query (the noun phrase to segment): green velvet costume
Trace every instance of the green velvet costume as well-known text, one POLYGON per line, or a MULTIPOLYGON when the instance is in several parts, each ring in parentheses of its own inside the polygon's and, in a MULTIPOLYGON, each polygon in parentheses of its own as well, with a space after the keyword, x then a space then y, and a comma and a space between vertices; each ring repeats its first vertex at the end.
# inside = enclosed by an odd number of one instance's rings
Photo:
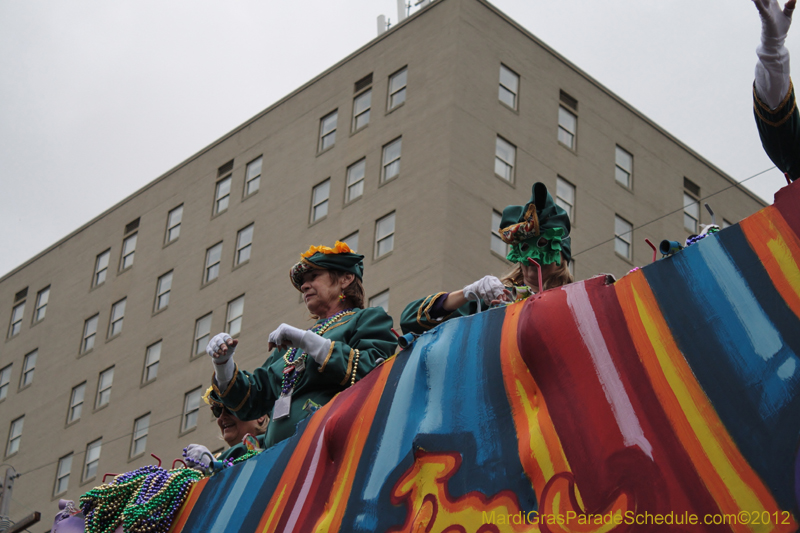
POLYGON ((795 96, 793 86, 790 81, 789 92, 775 110, 771 110, 768 105, 759 98, 754 87, 753 91, 754 109, 754 114, 762 144, 768 156, 779 169, 789 175, 790 179, 795 180, 800 176, 800 114, 796 106, 795 96))
POLYGON ((396 345, 396 338, 391 331, 393 320, 382 308, 353 309, 353 314, 344 316, 328 328, 321 336, 332 341, 331 349, 322 367, 310 357, 306 357, 305 368, 295 386, 291 400, 291 409, 288 417, 278 420, 272 418, 273 407, 280 394, 285 363, 283 359, 286 350, 276 349, 261 367, 250 373, 238 369, 225 391, 220 391, 215 382, 209 399, 220 403, 242 420, 252 420, 269 412, 270 419, 264 441, 266 448, 293 435, 297 424, 315 410, 312 404, 304 409, 308 400, 319 406, 326 404, 339 392, 349 387, 352 379, 361 379, 381 361, 393 355, 396 345))

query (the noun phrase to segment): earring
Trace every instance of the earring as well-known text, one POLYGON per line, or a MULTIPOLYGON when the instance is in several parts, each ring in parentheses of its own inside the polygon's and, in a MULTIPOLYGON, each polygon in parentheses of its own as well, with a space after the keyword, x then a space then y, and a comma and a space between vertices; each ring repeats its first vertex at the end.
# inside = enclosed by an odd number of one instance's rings
POLYGON ((340 301, 344 301, 346 298, 346 297, 342 292, 338 297, 338 298, 340 301))

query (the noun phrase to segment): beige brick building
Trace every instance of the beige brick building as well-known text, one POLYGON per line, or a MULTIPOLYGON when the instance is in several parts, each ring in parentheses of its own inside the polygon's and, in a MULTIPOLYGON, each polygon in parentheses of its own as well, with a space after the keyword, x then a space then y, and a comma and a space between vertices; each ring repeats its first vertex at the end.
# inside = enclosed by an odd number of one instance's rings
POLYGON ((527 202, 534 181, 541 181, 572 211, 574 275, 581 280, 603 271, 620 276, 652 259, 644 238, 684 240, 697 223, 711 223, 710 216, 695 203, 684 209, 685 199, 700 199, 724 189, 710 200, 719 224, 737 221, 764 206, 760 200, 483 0, 437 0, 228 134, 0 279, 0 321, 6 328, 0 350, 0 437, 5 463, 19 471, 9 515, 15 521, 38 509, 44 520, 31 531, 48 531, 59 497, 75 498, 102 481, 103 473, 128 471, 151 462, 150 452, 171 463, 191 441, 221 449, 218 429, 198 395, 207 387, 213 370, 203 351, 209 334, 234 329, 242 342, 236 356, 241 367, 252 369, 266 360, 267 335, 281 322, 308 328, 308 313, 288 279, 288 269, 310 244, 329 244, 346 237, 365 257, 365 288, 374 305, 385 303, 396 322, 408 301, 439 290, 455 290, 487 273, 502 274, 511 267, 502 257, 504 245, 492 234, 504 205, 527 202))

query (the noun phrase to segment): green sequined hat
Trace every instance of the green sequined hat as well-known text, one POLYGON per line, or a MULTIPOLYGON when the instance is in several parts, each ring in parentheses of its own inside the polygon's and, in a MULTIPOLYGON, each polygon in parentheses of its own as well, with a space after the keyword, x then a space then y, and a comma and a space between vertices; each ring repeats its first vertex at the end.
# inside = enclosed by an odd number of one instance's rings
POLYGON ((561 263, 562 254, 568 262, 571 261, 570 220, 565 210, 556 204, 544 184, 539 181, 532 186, 531 200, 523 206, 515 205, 507 206, 503 211, 499 230, 502 240, 512 246, 506 259, 515 263, 521 262, 529 258, 536 260, 541 264, 561 263))
POLYGON ((301 290, 304 274, 313 269, 338 270, 354 274, 359 280, 363 280, 363 262, 364 256, 353 253, 347 244, 337 241, 333 248, 322 246, 311 246, 308 251, 301 254, 301 260, 290 269, 290 278, 296 290, 301 290))

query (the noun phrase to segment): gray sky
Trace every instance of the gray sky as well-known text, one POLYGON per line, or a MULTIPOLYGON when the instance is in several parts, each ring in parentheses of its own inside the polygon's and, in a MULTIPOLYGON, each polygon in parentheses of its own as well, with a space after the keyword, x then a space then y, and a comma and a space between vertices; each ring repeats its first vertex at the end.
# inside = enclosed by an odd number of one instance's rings
MULTIPOLYGON (((376 37, 376 17, 383 13, 396 22, 396 0, 224 0, 0 0, 0 185, 3 191, 0 212, 0 276, 4 275, 376 37)), ((751 87, 761 24, 751 0, 548 0, 494 0, 497 7, 651 119, 739 181, 773 166, 761 149, 752 114, 751 87)), ((780 171, 774 170, 747 182, 747 186, 768 201, 785 182, 780 171)), ((787 42, 789 50, 796 49, 796 29, 787 42)))

